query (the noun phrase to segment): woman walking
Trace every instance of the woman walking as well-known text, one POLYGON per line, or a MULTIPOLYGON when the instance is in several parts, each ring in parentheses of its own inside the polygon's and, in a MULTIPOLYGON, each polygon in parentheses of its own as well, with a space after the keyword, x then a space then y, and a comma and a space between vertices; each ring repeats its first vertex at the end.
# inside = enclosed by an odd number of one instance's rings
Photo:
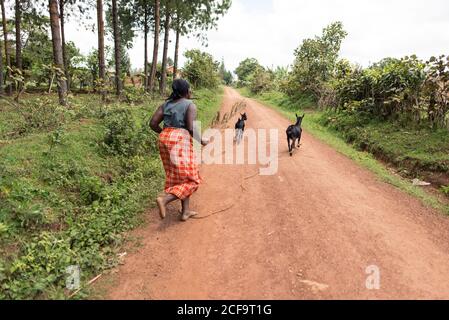
MULTIPOLYGON (((150 125, 153 131, 159 134, 159 149, 166 175, 165 191, 165 195, 157 198, 157 204, 159 208, 160 215, 163 220, 166 216, 166 206, 170 203, 177 200, 181 200, 182 206, 182 222, 198 214, 190 210, 190 198, 198 189, 202 181, 199 172, 197 161, 195 160, 193 144, 194 130, 194 123, 197 117, 197 109, 195 105, 191 100, 191 93, 189 84, 186 80, 178 79, 173 82, 172 88, 173 92, 167 101, 157 109, 151 120, 150 125), (163 130, 159 125, 163 122, 164 126, 163 130)), ((201 143, 204 147, 209 142, 201 140, 201 143)))

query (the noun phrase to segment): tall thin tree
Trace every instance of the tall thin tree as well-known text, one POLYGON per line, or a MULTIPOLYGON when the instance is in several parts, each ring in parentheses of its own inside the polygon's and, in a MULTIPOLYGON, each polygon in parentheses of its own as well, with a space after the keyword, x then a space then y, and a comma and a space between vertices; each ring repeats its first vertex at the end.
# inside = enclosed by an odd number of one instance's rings
POLYGON ((219 17, 225 14, 229 9, 231 5, 231 0, 188 0, 176 0, 175 5, 176 18, 173 29, 176 31, 176 37, 174 59, 174 75, 176 76, 179 66, 179 58, 180 38, 185 35, 195 32, 195 36, 205 42, 204 32, 216 26, 219 17))
MULTIPOLYGON (((4 0, 0 0, 0 2, 2 13, 3 34, 4 38, 5 56, 6 62, 6 66, 8 67, 6 80, 11 80, 11 60, 9 48, 8 33, 6 14, 5 7, 5 2, 4 0)), ((8 96, 12 94, 12 86, 10 83, 7 87, 8 96)))
POLYGON ((15 0, 15 22, 16 44, 16 65, 17 69, 22 70, 22 52, 21 31, 22 9, 22 5, 21 0, 15 0))
POLYGON ((65 32, 65 5, 67 0, 59 0, 59 11, 60 19, 61 35, 62 47, 62 51, 64 66, 64 71, 66 75, 67 83, 67 87, 69 91, 70 89, 70 77, 68 71, 68 64, 66 47, 65 32))
POLYGON ((121 82, 121 56, 120 35, 118 13, 117 0, 112 0, 112 13, 113 27, 114 47, 115 69, 115 79, 116 95, 120 97, 122 89, 121 82))
POLYGON ((3 95, 4 93, 4 82, 3 67, 4 69, 3 62, 3 55, 2 44, 0 40, 0 94, 3 95))
POLYGON ((168 52, 169 38, 170 30, 171 14, 170 9, 171 11, 170 3, 171 5, 171 0, 167 0, 165 7, 165 14, 164 29, 165 33, 164 38, 164 43, 162 63, 161 70, 161 77, 160 86, 159 90, 161 95, 165 95, 166 91, 167 79, 167 72, 168 52))
POLYGON ((144 90, 147 91, 148 89, 148 42, 149 22, 149 15, 148 0, 144 0, 143 4, 144 6, 144 76, 144 90))
MULTIPOLYGON (((53 49, 53 57, 55 66, 62 71, 64 69, 64 65, 62 52, 61 33, 59 16, 58 7, 58 0, 49 0, 49 4, 50 20, 52 39, 53 49)), ((63 76, 63 72, 57 72, 58 91, 59 101, 61 105, 65 106, 66 104, 67 84, 63 76)))
POLYGON ((148 89, 151 92, 153 92, 155 85, 155 81, 157 69, 158 56, 159 44, 160 22, 160 0, 154 0, 154 37, 153 56, 150 75, 148 89))
MULTIPOLYGON (((99 74, 99 79, 102 83, 102 88, 104 85, 106 75, 105 56, 105 43, 104 36, 105 32, 104 27, 103 0, 97 0, 97 22, 98 44, 98 52, 99 74)), ((103 89, 101 91, 102 99, 105 100, 105 93, 103 89)))
POLYGON ((179 54, 180 36, 181 31, 180 28, 180 15, 178 11, 176 18, 176 25, 175 30, 176 34, 175 47, 174 62, 173 73, 173 77, 176 78, 178 73, 179 54))

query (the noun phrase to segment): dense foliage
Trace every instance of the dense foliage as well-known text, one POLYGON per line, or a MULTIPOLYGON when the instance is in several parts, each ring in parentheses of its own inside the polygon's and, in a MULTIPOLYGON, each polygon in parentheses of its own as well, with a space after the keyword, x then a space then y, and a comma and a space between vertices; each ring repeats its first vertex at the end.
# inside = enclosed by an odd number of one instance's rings
MULTIPOLYGON (((12 95, 14 90, 17 102, 25 92, 58 90, 60 105, 66 105, 68 92, 85 91, 103 94, 113 92, 119 97, 126 93, 122 91, 130 81, 135 87, 144 87, 147 92, 154 91, 158 86, 160 95, 165 95, 171 76, 179 75, 178 54, 180 47, 180 37, 188 35, 194 35, 206 43, 205 31, 217 26, 218 20, 230 9, 231 0, 210 1, 202 0, 187 1, 183 0, 113 0, 109 2, 77 0, 22 1, 2 0, 2 34, 0 44, 0 94, 12 95), (67 40, 66 27, 67 22, 76 20, 81 32, 96 32, 98 36, 98 47, 94 49, 86 56, 81 54, 74 44, 67 40), (132 71, 128 50, 133 47, 135 39, 143 33, 145 44, 142 54, 144 62, 143 67, 132 71), (168 47, 171 30, 176 32, 176 43, 173 59, 169 57, 168 47), (154 36, 153 62, 149 63, 148 44, 148 36, 152 31, 154 36), (165 33, 162 59, 160 59, 158 47, 161 33, 165 33), (105 46, 106 35, 114 42, 110 48, 105 46)), ((221 77, 225 83, 232 83, 232 76, 226 71, 221 77)), ((210 83, 205 84, 210 87, 210 83)))
POLYGON ((425 120, 432 126, 437 126, 441 127, 447 124, 449 92, 447 82, 449 78, 449 57, 433 58, 425 64, 415 56, 398 59, 385 59, 366 69, 350 68, 336 80, 334 88, 338 99, 336 107, 347 112, 358 112, 361 116, 378 117, 385 119, 392 119, 401 120, 405 123, 420 123, 425 120))
POLYGON ((314 99, 320 109, 330 109, 347 113, 357 113, 359 117, 369 120, 375 118, 386 120, 399 120, 406 126, 410 124, 427 124, 433 127, 447 127, 449 123, 449 56, 432 57, 429 61, 422 61, 413 55, 399 59, 387 58, 366 68, 351 64, 349 61, 339 58, 340 46, 347 35, 341 22, 336 22, 323 29, 322 35, 311 39, 305 39, 295 52, 295 59, 291 70, 282 69, 270 70, 263 67, 254 59, 244 59, 236 70, 240 85, 249 87, 253 93, 258 93, 276 90, 286 93, 293 98, 308 95, 314 99))
POLYGON ((220 64, 209 54, 196 49, 194 50, 190 50, 185 53, 187 60, 184 67, 183 72, 184 76, 194 87, 199 88, 216 88, 219 84, 219 68, 220 64))

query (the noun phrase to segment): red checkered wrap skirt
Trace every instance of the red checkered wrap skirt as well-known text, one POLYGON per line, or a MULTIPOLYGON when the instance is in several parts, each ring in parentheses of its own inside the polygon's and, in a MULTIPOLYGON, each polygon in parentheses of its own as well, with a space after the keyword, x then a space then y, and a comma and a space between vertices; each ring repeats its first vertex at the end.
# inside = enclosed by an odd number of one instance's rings
POLYGON ((190 197, 193 193, 197 191, 202 180, 199 174, 199 168, 195 158, 193 143, 193 139, 188 131, 184 129, 174 128, 165 128, 159 137, 159 146, 160 154, 166 174, 165 193, 174 195, 178 198, 182 200, 190 197))

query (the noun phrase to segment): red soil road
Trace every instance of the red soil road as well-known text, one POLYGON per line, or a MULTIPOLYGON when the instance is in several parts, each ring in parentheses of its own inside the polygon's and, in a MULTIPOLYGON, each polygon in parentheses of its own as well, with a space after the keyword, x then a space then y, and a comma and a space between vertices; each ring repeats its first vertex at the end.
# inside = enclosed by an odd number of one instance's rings
MULTIPOLYGON (((172 207, 167 219, 161 223, 155 210, 148 211, 150 223, 133 234, 144 238, 142 246, 128 256, 116 275, 114 288, 110 289, 108 298, 115 299, 401 299, 449 299, 449 219, 442 214, 425 207, 416 199, 387 184, 380 182, 376 176, 307 133, 304 134, 302 148, 290 159, 284 131, 290 123, 278 113, 253 100, 247 99, 248 128, 279 128, 280 161, 278 174, 271 176, 256 176, 244 182, 243 189, 239 184, 257 171, 257 166, 217 165, 203 166, 201 170, 205 183, 193 199, 193 208, 204 215, 225 208, 235 201, 236 206, 230 210, 203 220, 191 220, 186 223, 179 222, 178 207, 172 207), (380 271, 380 290, 367 290, 366 285, 366 267, 377 265, 380 271)), ((234 103, 243 99, 235 90, 226 87, 223 111, 229 111, 234 103)))

